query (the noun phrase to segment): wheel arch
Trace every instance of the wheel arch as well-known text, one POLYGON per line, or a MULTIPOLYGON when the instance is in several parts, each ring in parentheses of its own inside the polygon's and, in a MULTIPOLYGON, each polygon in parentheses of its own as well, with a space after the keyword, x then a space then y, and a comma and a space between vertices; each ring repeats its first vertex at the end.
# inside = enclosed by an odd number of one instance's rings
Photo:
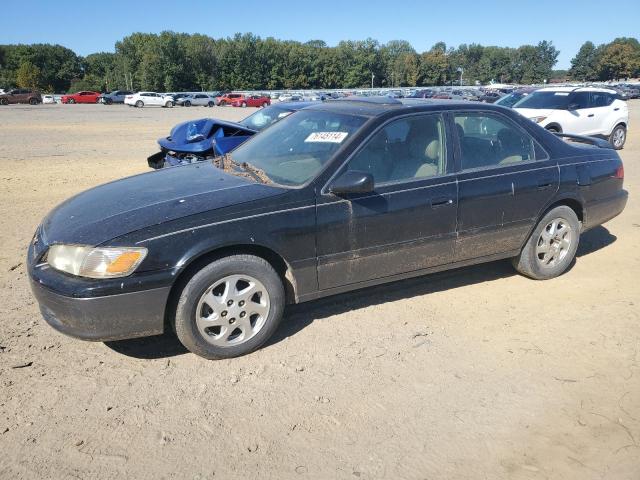
POLYGON ((266 246, 255 244, 234 244, 203 251, 193 256, 182 265, 172 285, 165 310, 165 331, 169 331, 173 324, 176 308, 181 292, 192 277, 205 266, 216 260, 227 256, 243 254, 256 256, 265 260, 274 268, 281 279, 285 290, 285 300, 287 304, 297 302, 297 287, 292 268, 285 258, 274 250, 266 246))
POLYGON ((548 212, 554 208, 562 205, 567 206, 573 210, 581 223, 584 221, 584 206, 582 202, 578 199, 571 196, 567 196, 562 198, 557 198, 542 211, 538 218, 538 222, 548 212))
POLYGON ((533 224, 520 247, 520 251, 522 249, 541 220, 549 211, 559 206, 566 206, 572 209, 576 214, 580 223, 581 228, 584 223, 585 213, 583 202, 575 196, 569 195, 555 198, 538 213, 535 223, 533 224))

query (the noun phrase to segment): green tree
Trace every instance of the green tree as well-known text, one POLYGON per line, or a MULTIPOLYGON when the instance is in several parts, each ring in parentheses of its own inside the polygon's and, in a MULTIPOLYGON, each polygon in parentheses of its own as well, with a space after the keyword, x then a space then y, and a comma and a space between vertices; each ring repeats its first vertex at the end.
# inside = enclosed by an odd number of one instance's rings
POLYGON ((420 57, 418 69, 418 83, 421 85, 442 85, 446 83, 449 66, 444 43, 440 42, 429 51, 422 53, 420 57))
POLYGON ((21 63, 16 73, 16 82, 19 87, 34 89, 40 89, 42 85, 42 79, 41 70, 35 65, 30 62, 26 61, 21 63))
POLYGON ((597 80, 598 72, 598 52, 595 46, 591 41, 586 41, 581 47, 576 55, 571 61, 571 67, 569 71, 570 76, 574 79, 582 81, 597 80))
POLYGON ((633 39, 623 39, 615 39, 613 42, 603 48, 598 61, 598 71, 600 80, 613 80, 632 77, 640 74, 640 46, 637 40, 633 39))

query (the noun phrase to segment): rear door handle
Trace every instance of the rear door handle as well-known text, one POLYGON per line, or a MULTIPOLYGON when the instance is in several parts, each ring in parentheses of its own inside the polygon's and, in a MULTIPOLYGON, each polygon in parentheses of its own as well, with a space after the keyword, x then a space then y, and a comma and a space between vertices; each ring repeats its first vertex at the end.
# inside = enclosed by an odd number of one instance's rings
POLYGON ((588 117, 594 117, 594 114, 589 114, 588 117))
POLYGON ((437 208, 450 205, 453 204, 453 199, 446 197, 440 197, 436 198, 432 198, 431 201, 431 207, 433 208, 437 208))
POLYGON ((552 181, 551 179, 543 179, 538 182, 538 190, 543 190, 547 189, 551 187, 553 182, 552 181))
POLYGON ((613 111, 618 111, 619 109, 619 107, 617 107, 613 109, 615 110, 613 111))

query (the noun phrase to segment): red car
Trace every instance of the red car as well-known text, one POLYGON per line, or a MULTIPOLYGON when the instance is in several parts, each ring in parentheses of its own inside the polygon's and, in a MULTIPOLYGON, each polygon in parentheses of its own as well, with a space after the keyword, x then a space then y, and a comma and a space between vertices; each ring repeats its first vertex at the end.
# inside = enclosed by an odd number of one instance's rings
POLYGON ((61 99, 62 103, 66 104, 83 103, 98 103, 101 94, 99 92, 85 91, 81 91, 73 94, 63 95, 61 99))
POLYGON ((243 94, 233 93, 227 93, 219 97, 216 97, 215 102, 216 100, 216 105, 223 106, 225 106, 233 103, 234 101, 243 99, 245 97, 243 94))
POLYGON ((253 95, 251 96, 244 96, 240 98, 234 100, 231 104, 235 107, 265 107, 270 105, 271 101, 269 97, 260 95, 253 95))

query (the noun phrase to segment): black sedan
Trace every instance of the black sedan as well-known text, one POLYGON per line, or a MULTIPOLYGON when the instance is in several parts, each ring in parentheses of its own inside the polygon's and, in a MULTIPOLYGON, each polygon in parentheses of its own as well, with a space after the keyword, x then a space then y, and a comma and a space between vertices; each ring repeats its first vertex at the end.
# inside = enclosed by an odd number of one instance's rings
POLYGON ((487 104, 371 97, 329 101, 294 113, 255 136, 228 155, 215 160, 150 172, 99 186, 71 198, 53 210, 38 228, 28 251, 28 272, 43 316, 52 327, 72 336, 89 340, 118 339, 157 334, 173 329, 186 348, 209 359, 247 354, 264 343, 276 329, 287 303, 298 303, 346 291, 471 264, 509 258, 519 272, 534 279, 549 279, 564 273, 573 261, 581 233, 618 215, 627 202, 622 161, 606 141, 577 137, 586 144, 566 142, 511 110, 487 104))

